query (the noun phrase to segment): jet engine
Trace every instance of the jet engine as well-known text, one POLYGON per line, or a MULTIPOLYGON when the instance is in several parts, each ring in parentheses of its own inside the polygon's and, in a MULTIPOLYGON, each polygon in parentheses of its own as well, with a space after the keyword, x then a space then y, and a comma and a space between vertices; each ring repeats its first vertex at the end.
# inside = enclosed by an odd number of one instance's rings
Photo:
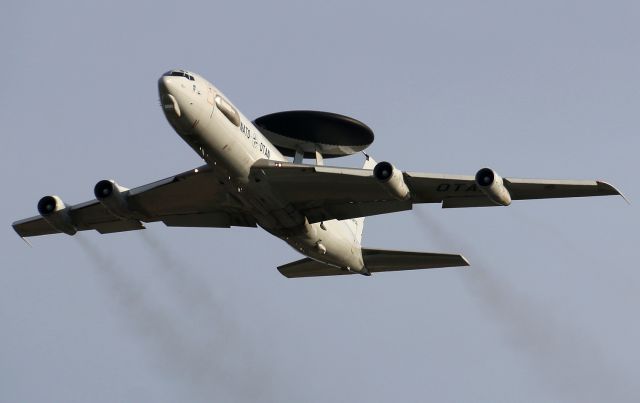
POLYGON ((57 230, 72 236, 78 231, 73 224, 68 210, 63 202, 59 197, 54 195, 55 196, 45 196, 40 199, 37 205, 38 211, 45 221, 57 230))
POLYGON ((410 191, 405 182, 401 171, 396 169, 391 163, 384 161, 376 164, 373 170, 373 174, 378 181, 387 191, 390 194, 395 198, 399 200, 406 200, 410 198, 410 191))
POLYGON ((511 195, 504 185, 503 178, 490 168, 482 168, 475 174, 475 181, 480 190, 488 196, 491 200, 500 205, 507 206, 511 204, 511 195))
POLYGON ((94 186, 94 194, 96 198, 110 213, 119 218, 126 219, 130 217, 131 213, 127 201, 127 192, 129 189, 122 187, 112 180, 101 180, 94 186))

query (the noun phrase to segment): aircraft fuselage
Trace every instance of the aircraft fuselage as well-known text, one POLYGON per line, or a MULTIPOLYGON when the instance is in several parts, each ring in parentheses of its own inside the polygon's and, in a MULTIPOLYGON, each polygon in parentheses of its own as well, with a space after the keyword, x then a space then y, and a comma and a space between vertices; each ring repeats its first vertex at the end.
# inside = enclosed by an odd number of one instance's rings
POLYGON ((269 159, 275 161, 287 161, 278 150, 214 85, 199 75, 179 70, 173 70, 162 76, 158 81, 160 98, 164 113, 171 125, 180 136, 212 169, 216 178, 226 189, 231 197, 240 202, 254 217, 259 225, 267 231, 282 239, 299 252, 313 259, 341 268, 366 274, 360 243, 353 227, 341 221, 333 220, 311 224, 296 208, 273 191, 268 184, 251 174, 251 166, 260 159, 269 159))

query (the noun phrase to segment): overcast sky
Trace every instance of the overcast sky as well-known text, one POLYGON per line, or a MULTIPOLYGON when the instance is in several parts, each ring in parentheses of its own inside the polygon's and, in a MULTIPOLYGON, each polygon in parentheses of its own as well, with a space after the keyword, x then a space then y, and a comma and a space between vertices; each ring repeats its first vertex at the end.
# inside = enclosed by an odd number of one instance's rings
MULTIPOLYGON (((638 209, 617 197, 519 202, 507 208, 441 210, 436 204, 366 220, 364 244, 370 247, 463 253, 472 263, 471 270, 445 269, 349 277, 288 280, 274 268, 300 258, 293 249, 259 229, 176 229, 153 223, 144 231, 106 235, 86 232, 74 238, 62 235, 34 238, 30 249, 9 227, 13 221, 35 214, 39 197, 55 193, 71 204, 89 200, 96 181, 110 177, 130 188, 198 166, 202 162, 168 125, 158 103, 157 78, 171 67, 187 68, 208 78, 250 118, 287 109, 317 109, 346 114, 369 124, 377 137, 368 152, 405 170, 470 174, 488 165, 504 176, 608 180, 639 203, 640 57, 640 4, 636 1, 395 1, 378 4, 350 1, 198 2, 120 1, 10 1, 0 13, 1 74, 0 107, 0 162, 4 178, 1 242, 0 319, 0 402, 119 402, 232 401, 367 402, 556 401, 566 402, 639 401, 639 324, 638 209)), ((361 157, 331 160, 331 164, 357 166, 361 157)))

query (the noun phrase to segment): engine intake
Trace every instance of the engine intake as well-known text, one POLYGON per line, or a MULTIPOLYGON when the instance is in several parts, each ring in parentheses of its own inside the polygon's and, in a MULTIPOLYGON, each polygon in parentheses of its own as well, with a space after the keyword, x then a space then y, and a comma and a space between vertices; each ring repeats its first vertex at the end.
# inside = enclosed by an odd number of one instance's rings
POLYGON ((60 197, 54 195, 52 196, 45 196, 40 199, 37 205, 38 211, 45 221, 57 230, 72 236, 78 231, 73 224, 68 210, 60 197))
POLYGON ((94 186, 94 194, 96 198, 110 213, 119 218, 126 219, 130 218, 131 214, 127 201, 128 189, 121 186, 112 180, 101 180, 94 186))
POLYGON ((482 168, 475 174, 475 181, 480 190, 488 196, 491 200, 500 205, 507 206, 511 204, 511 195, 504 185, 503 178, 490 168, 482 168))
POLYGON ((398 170, 389 162, 384 161, 377 163, 373 169, 373 175, 385 190, 396 199, 401 200, 406 200, 410 198, 410 191, 404 180, 402 172, 398 170))

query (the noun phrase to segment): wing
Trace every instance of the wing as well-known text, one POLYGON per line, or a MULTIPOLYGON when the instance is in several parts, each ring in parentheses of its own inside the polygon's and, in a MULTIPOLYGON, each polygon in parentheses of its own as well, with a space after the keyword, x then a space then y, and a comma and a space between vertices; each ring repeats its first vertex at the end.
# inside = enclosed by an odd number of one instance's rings
MULTIPOLYGON (((411 193, 411 198, 405 201, 396 199, 376 180, 371 169, 363 169, 295 164, 265 160, 259 160, 252 168, 251 172, 255 180, 267 180, 276 194, 280 194, 306 215, 310 222, 317 222, 331 219, 345 219, 408 210, 416 203, 442 203, 442 208, 496 206, 476 185, 474 176, 403 172, 403 178, 411 193)), ((504 185, 508 190, 513 200, 616 195, 621 195, 614 187, 604 182, 593 181, 546 180, 505 178, 504 185)))
MULTIPOLYGON (((215 178, 207 165, 127 191, 126 196, 128 211, 126 219, 113 214, 97 200, 66 207, 71 222, 77 231, 96 230, 101 233, 107 233, 143 229, 143 222, 152 222, 161 221, 169 226, 204 227, 256 226, 255 220, 243 210, 240 205, 215 178)), ((14 222, 13 227, 20 236, 27 237, 62 232, 51 226, 41 215, 14 222)))
MULTIPOLYGON (((442 208, 497 206, 476 185, 474 176, 445 175, 408 172, 404 174, 405 180, 419 202, 442 203, 442 208)), ((521 200, 559 198, 622 195, 618 190, 606 182, 585 180, 559 180, 504 178, 504 186, 508 190, 512 200, 521 200)))

